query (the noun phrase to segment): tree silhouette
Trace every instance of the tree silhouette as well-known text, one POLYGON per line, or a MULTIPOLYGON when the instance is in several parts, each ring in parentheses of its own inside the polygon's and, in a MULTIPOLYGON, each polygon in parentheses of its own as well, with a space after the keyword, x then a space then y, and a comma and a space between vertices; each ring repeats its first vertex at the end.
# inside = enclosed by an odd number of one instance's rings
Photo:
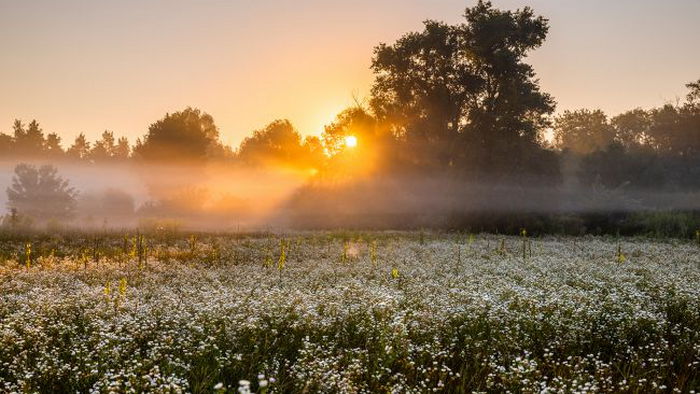
POLYGON ((131 152, 131 148, 128 141, 127 137, 120 137, 118 140, 113 152, 113 157, 119 160, 125 160, 129 158, 131 152))
POLYGON ((109 160, 113 158, 115 154, 116 149, 115 138, 113 132, 109 131, 104 131, 102 134, 101 139, 95 142, 90 152, 90 158, 96 162, 101 162, 109 160))
POLYGON ((63 158, 65 152, 61 146, 61 137, 54 133, 50 133, 46 136, 45 147, 45 153, 48 158, 54 159, 59 159, 63 158))
POLYGON ((566 111, 555 119, 554 131, 555 145, 561 149, 567 149, 575 153, 582 154, 587 154, 604 149, 614 141, 615 137, 615 131, 608 121, 607 116, 600 110, 579 110, 577 111, 566 111))
POLYGON ((194 163, 201 163, 207 159, 213 157, 221 148, 218 138, 219 132, 211 116, 197 109, 187 108, 185 110, 171 114, 167 114, 164 118, 152 124, 147 134, 134 148, 134 153, 141 159, 149 162, 194 163))
POLYGON ((299 133, 288 120, 276 120, 262 129, 254 131, 252 136, 244 138, 236 155, 240 161, 249 165, 266 165, 271 164, 282 165, 299 168, 318 168, 323 158, 323 152, 321 143, 317 137, 307 137, 304 141, 299 133))
POLYGON ((375 51, 372 67, 377 76, 372 91, 371 107, 380 120, 391 122, 397 135, 406 143, 405 149, 413 152, 414 163, 422 167, 449 168, 463 163, 461 167, 483 171, 508 173, 516 169, 524 170, 528 163, 522 162, 527 150, 540 148, 537 144, 547 120, 546 115, 553 111, 554 102, 549 95, 541 92, 532 67, 522 61, 527 53, 542 44, 548 31, 547 19, 535 16, 529 7, 513 12, 494 9, 490 2, 480 1, 475 7, 465 9, 465 23, 453 25, 432 21, 426 21, 424 31, 405 35, 392 45, 381 44, 375 51))
POLYGON ((58 171, 56 167, 49 165, 44 165, 38 168, 32 165, 22 163, 15 167, 12 185, 6 189, 8 200, 8 208, 17 210, 20 214, 42 220, 55 219, 68 219, 74 216, 75 210, 77 193, 74 188, 70 187, 69 182, 58 175, 58 171))
POLYGON ((14 152, 17 156, 26 157, 40 157, 45 152, 44 145, 45 143, 43 131, 36 120, 32 120, 26 127, 20 120, 16 120, 13 126, 14 136, 14 152))
POLYGON ((361 107, 358 106, 349 108, 338 114, 333 122, 325 127, 322 136, 323 145, 331 156, 337 154, 345 149, 345 137, 352 135, 358 138, 361 147, 378 143, 377 139, 378 127, 376 119, 361 107))
POLYGON ((615 136, 615 140, 628 149, 640 149, 648 144, 650 136, 651 119, 647 111, 638 108, 618 115, 611 119, 610 123, 614 129, 615 136))
POLYGON ((8 157, 13 153, 14 143, 12 136, 6 134, 0 133, 0 157, 8 157))
POLYGON ((686 84, 686 87, 690 90, 686 97, 687 101, 687 105, 699 109, 700 107, 700 78, 697 81, 686 84))
POLYGON ((83 133, 80 133, 76 138, 73 144, 66 152, 67 156, 73 159, 79 160, 88 158, 90 153, 90 144, 83 133))

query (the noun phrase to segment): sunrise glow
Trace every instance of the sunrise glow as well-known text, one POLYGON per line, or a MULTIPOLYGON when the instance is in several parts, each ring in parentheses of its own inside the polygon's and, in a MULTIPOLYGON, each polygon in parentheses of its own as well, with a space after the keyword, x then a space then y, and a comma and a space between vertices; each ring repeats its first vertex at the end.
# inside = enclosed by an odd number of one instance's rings
POLYGON ((351 148, 353 148, 357 146, 358 145, 358 141, 356 136, 352 135, 349 135, 345 137, 345 143, 346 147, 351 148))

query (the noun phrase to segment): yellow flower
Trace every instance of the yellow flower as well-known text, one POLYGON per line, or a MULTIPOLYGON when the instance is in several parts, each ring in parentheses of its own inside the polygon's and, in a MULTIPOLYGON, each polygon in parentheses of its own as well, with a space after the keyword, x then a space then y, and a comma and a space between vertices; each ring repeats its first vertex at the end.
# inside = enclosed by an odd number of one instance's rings
POLYGON ((125 278, 122 278, 119 283, 119 287, 118 289, 120 296, 125 296, 127 288, 127 282, 125 278))

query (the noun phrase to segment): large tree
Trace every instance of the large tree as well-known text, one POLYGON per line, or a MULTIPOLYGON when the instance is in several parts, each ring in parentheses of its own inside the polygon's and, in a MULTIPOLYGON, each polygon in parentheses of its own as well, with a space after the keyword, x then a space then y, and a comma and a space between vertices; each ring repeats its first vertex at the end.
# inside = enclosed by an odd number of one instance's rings
POLYGON ((549 95, 541 92, 532 67, 524 62, 525 55, 543 43, 548 30, 548 20, 535 15, 530 8, 513 11, 496 10, 489 1, 479 1, 475 7, 465 9, 465 23, 453 25, 427 20, 424 31, 407 34, 392 45, 383 44, 376 48, 372 64, 376 77, 372 90, 371 106, 380 121, 388 121, 407 146, 400 149, 411 149, 416 165, 442 168, 460 165, 488 172, 506 173, 527 167, 533 151, 538 149, 542 131, 547 122, 547 116, 554 110, 554 101, 549 95))
POLYGON ((12 180, 12 185, 6 189, 8 200, 8 208, 26 216, 41 220, 56 219, 68 219, 73 217, 75 213, 77 191, 70 186, 69 182, 60 176, 56 167, 49 165, 45 165, 38 168, 32 165, 22 163, 15 167, 15 174, 12 180))
POLYGON ((166 115, 164 118, 150 125, 148 132, 143 140, 139 140, 134 148, 134 152, 137 157, 149 162, 177 163, 188 164, 198 164, 215 155, 221 150, 221 145, 218 140, 219 132, 212 117, 208 114, 192 108, 186 108, 185 110, 166 115))
POLYGON ((294 168, 305 169, 319 168, 324 157, 322 145, 317 137, 308 137, 304 139, 288 120, 276 120, 259 130, 254 131, 252 136, 244 138, 238 150, 237 157, 243 163, 256 166, 263 165, 280 165, 294 168))

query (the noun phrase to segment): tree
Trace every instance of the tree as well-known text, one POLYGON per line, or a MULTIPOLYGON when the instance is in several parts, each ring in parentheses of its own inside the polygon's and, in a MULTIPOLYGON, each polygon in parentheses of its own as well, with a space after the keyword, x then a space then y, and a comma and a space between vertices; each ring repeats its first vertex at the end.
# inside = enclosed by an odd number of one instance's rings
POLYGON ((215 155, 221 145, 218 140, 219 132, 211 116, 197 109, 187 108, 185 110, 171 114, 167 114, 164 118, 150 125, 147 135, 137 143, 134 149, 134 153, 143 160, 150 162, 160 162, 201 163, 215 155))
POLYGON ((6 134, 0 133, 0 157, 7 157, 11 155, 13 151, 14 146, 14 142, 12 136, 6 134))
POLYGON ((113 158, 115 154, 116 147, 115 142, 115 138, 113 132, 105 130, 102 134, 101 139, 95 142, 90 152, 90 158, 96 162, 109 160, 113 158))
POLYGON ((660 155, 690 158, 694 158, 700 155, 700 80, 686 85, 690 90, 683 105, 673 105, 669 104, 650 110, 649 115, 651 124, 649 130, 649 143, 660 155))
POLYGON ((245 138, 240 145, 237 156, 240 161, 249 165, 282 165, 300 169, 317 168, 323 158, 323 152, 319 149, 321 144, 317 137, 309 137, 304 141, 299 133, 288 120, 276 120, 262 129, 254 131, 252 136, 245 138))
POLYGON ((114 150, 114 157, 119 160, 124 160, 128 159, 130 154, 131 150, 127 137, 120 137, 117 142, 117 144, 114 150))
POLYGON ((648 143, 649 137, 649 132, 651 125, 651 120, 648 112, 638 108, 631 110, 612 118, 610 123, 614 130, 615 135, 614 139, 627 149, 639 148, 648 143))
POLYGON ((651 124, 649 132, 649 142, 652 148, 661 155, 671 156, 676 155, 685 148, 685 141, 678 137, 682 136, 680 111, 676 106, 669 104, 659 108, 655 108, 650 111, 651 124))
POLYGON ((6 189, 8 200, 8 208, 17 210, 20 214, 42 220, 55 219, 68 219, 73 217, 75 213, 77 191, 69 185, 69 182, 60 176, 56 167, 49 165, 44 165, 38 168, 32 165, 22 163, 15 167, 12 185, 6 189))
POLYGON ((395 133, 404 140, 405 148, 413 152, 414 164, 424 167, 447 168, 460 164, 464 168, 474 169, 494 173, 512 173, 536 163, 526 162, 540 147, 539 142, 549 113, 554 110, 554 101, 549 95, 541 92, 532 67, 522 61, 528 52, 542 45, 548 30, 548 23, 545 18, 535 16, 529 7, 513 12, 493 9, 491 2, 479 1, 475 7, 465 9, 465 24, 451 25, 433 21, 426 21, 424 31, 405 35, 392 45, 382 44, 376 48, 372 64, 376 77, 372 90, 371 107, 380 121, 390 121, 395 133))
POLYGON ((59 159, 63 157, 65 152, 61 146, 61 138, 55 133, 49 133, 46 138, 45 145, 46 157, 53 159, 59 159))
POLYGON ((607 116, 600 110, 591 111, 586 109, 574 111, 566 111, 555 119, 554 131, 555 145, 560 149, 566 149, 578 154, 588 154, 605 148, 613 142, 615 137, 615 131, 608 121, 607 116))
POLYGON ((378 132, 376 119, 362 107, 357 106, 346 109, 337 115, 335 120, 331 124, 324 127, 324 131, 322 137, 323 144, 330 155, 333 156, 339 153, 345 149, 345 138, 348 136, 353 136, 357 138, 360 143, 360 147, 375 144, 378 132))
POLYGON ((690 90, 686 97, 688 106, 696 107, 700 107, 700 78, 697 81, 686 84, 686 87, 690 90))
POLYGON ((45 141, 42 129, 36 120, 32 120, 26 128, 20 120, 16 120, 13 126, 15 154, 21 157, 40 157, 45 151, 45 141))
POLYGON ((66 153, 68 157, 78 160, 85 159, 89 158, 90 152, 90 144, 83 133, 80 133, 76 138, 72 146, 68 149, 66 153))

